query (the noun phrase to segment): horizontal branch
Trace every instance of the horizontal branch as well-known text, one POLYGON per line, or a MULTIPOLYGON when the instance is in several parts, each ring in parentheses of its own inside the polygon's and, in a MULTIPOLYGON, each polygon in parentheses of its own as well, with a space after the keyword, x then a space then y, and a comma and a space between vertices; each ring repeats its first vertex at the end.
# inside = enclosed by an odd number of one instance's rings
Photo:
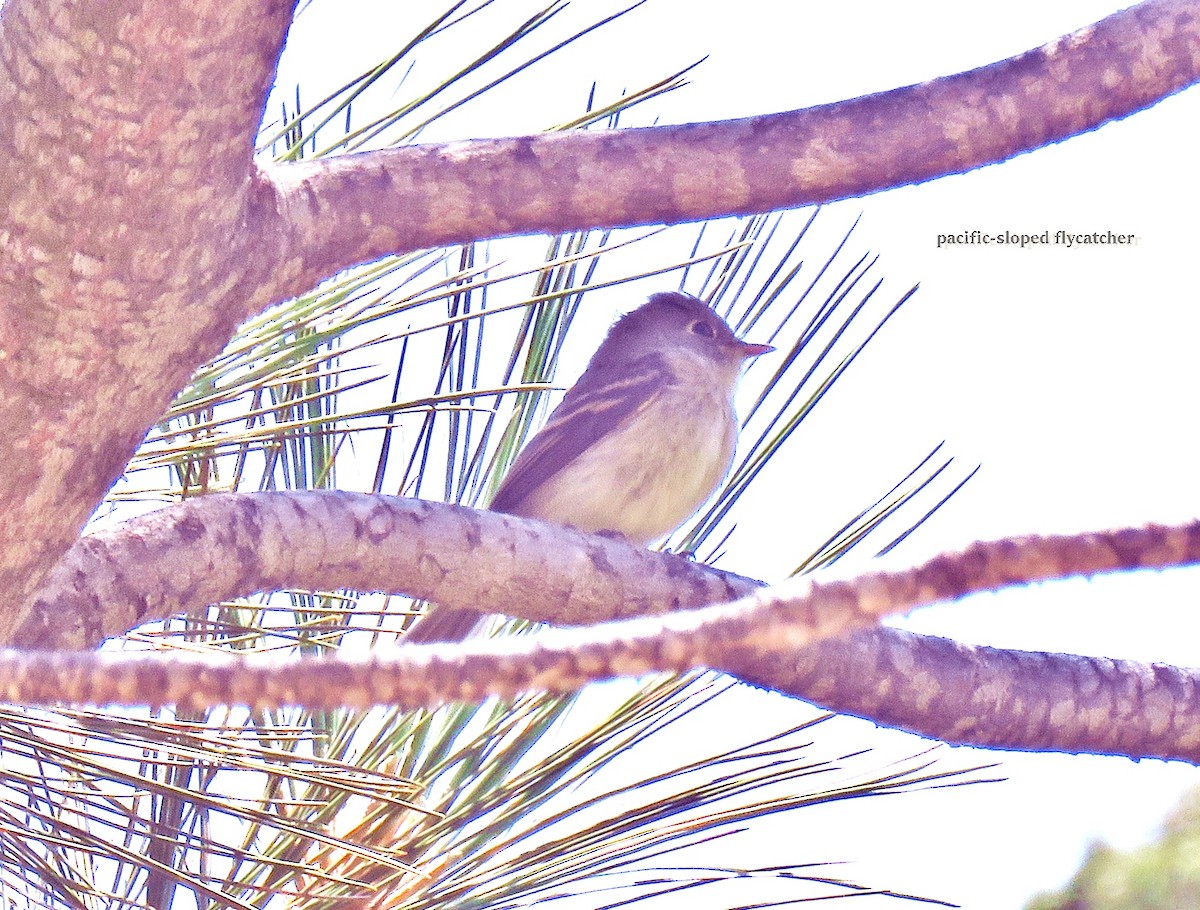
POLYGON ((588 535, 556 525, 448 504, 349 492, 305 491, 211 495, 189 500, 82 538, 52 572, 35 598, 29 618, 7 644, 26 649, 85 649, 148 621, 162 619, 188 609, 263 592, 292 589, 378 591, 413 596, 447 606, 567 623, 596 623, 733 600, 760 587, 761 583, 705 567, 673 554, 652 552, 610 537, 588 535))
MULTIPOLYGON (((173 705, 190 710, 235 703, 261 709, 291 704, 320 709, 385 705, 436 707, 453 700, 474 702, 489 696, 511 697, 532 690, 568 694, 593 681, 641 673, 691 669, 685 655, 696 643, 674 619, 663 624, 633 620, 642 630, 576 629, 449 646, 426 645, 377 650, 363 658, 251 658, 219 653, 208 656, 98 652, 0 652, 0 688, 7 702, 23 704, 173 705)), ((977 720, 964 724, 911 702, 906 711, 867 719, 954 744, 1029 751, 1059 751, 1200 762, 1200 670, 1085 656, 974 648, 935 638, 880 630, 873 642, 897 655, 915 644, 900 664, 923 681, 925 691, 957 685, 960 698, 977 720), (919 658, 941 650, 944 660, 921 666, 919 658), (947 665, 959 671, 955 680, 943 671, 947 665)), ((783 622, 763 626, 792 642, 806 636, 783 622)), ((901 676, 885 684, 900 696, 916 694, 901 676)), ((751 640, 722 634, 729 647, 745 650, 751 640)), ((754 633, 755 648, 776 649, 762 631, 754 633)), ((854 660, 842 660, 826 670, 855 671, 854 660)), ((715 669, 733 670, 715 661, 715 669)))
MULTIPOLYGON (((663 635, 651 622, 640 636, 620 639, 605 649, 594 634, 573 630, 452 647, 436 645, 403 647, 362 658, 248 658, 215 654, 210 657, 73 652, 0 652, 0 689, 8 702, 32 705, 75 703, 176 706, 193 709, 239 703, 261 709, 296 704, 313 709, 386 705, 435 707, 451 700, 476 701, 490 695, 509 697, 529 690, 572 693, 591 681, 659 670, 689 669, 676 647, 689 647, 680 632, 663 635), (612 665, 596 665, 595 660, 608 658, 612 665)), ((954 744, 1010 749, 1105 754, 1200 763, 1200 670, 1076 655, 971 648, 939 639, 888 632, 877 640, 898 653, 911 641, 917 645, 909 657, 939 650, 978 672, 960 674, 961 696, 979 720, 966 724, 912 707, 905 713, 917 721, 903 724, 885 715, 867 719, 954 744), (1050 697, 1044 684, 1055 679, 1050 697)), ((909 659, 906 669, 928 679, 943 677, 938 665, 917 666, 909 659)))
MULTIPOLYGON (((344 493, 214 495, 166 510, 104 535, 104 542, 72 555, 74 566, 64 575, 81 584, 98 572, 88 559, 139 557, 135 577, 160 592, 170 571, 183 571, 190 591, 210 595, 220 586, 290 576, 290 586, 304 586, 304 574, 337 571, 349 587, 410 592, 444 590, 453 605, 550 619, 560 601, 573 617, 628 616, 741 596, 732 603, 650 619, 458 646, 406 646, 361 660, 296 660, 7 652, 0 661, 0 685, 8 701, 177 704, 193 707, 219 703, 333 705, 429 705, 529 690, 571 691, 591 680, 655 671, 681 671, 705 665, 827 707, 950 742, 1011 748, 1098 752, 1200 761, 1200 700, 1197 671, 1087 657, 979 648, 884 628, 835 638, 891 612, 1015 584, 1117 570, 1191 564, 1200 560, 1200 522, 1177 528, 1148 527, 1067 537, 1033 537, 982 543, 911 569, 830 582, 807 579, 772 589, 671 556, 529 520, 420 501, 344 493)), ((43 595, 47 620, 65 596, 86 596, 79 587, 43 595)))
POLYGON ((308 279, 390 253, 503 235, 697 220, 710 217, 761 212, 852 197, 969 170, 1073 136, 1145 108, 1200 79, 1200 11, 1194 1, 1151 0, 1046 45, 998 63, 918 85, 798 111, 728 121, 635 129, 586 131, 408 147, 277 166, 266 174, 278 188, 281 231, 292 238, 308 279))

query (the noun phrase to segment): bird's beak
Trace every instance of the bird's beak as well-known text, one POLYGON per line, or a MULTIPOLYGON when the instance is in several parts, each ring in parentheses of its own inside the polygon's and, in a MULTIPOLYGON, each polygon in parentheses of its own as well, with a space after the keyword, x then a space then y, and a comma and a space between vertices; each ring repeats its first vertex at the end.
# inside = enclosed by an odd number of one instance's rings
POLYGON ((772 345, 751 343, 743 341, 739 341, 740 349, 743 358, 748 359, 772 352, 776 349, 772 345))

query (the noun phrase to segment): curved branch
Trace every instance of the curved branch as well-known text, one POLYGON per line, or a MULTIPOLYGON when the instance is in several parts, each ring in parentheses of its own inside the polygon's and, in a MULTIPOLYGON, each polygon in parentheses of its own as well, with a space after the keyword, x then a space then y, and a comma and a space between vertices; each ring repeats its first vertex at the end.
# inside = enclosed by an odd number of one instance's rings
MULTIPOLYGON (((866 626, 888 613, 1014 584, 1115 570, 1183 565, 1200 561, 1199 522, 1176 528, 1149 527, 1068 537, 1032 537, 979 544, 906 571, 872 573, 850 581, 818 582, 809 579, 754 594, 738 602, 651 619, 455 647, 413 646, 367 659, 311 662, 143 657, 83 654, 7 655, 0 662, 0 688, 14 701, 80 700, 131 703, 300 703, 313 707, 386 703, 421 705, 527 690, 572 691, 590 680, 635 673, 711 667, 836 710, 951 742, 1012 748, 1079 751, 1200 760, 1200 674, 1194 671, 1088 657, 979 648, 888 629, 873 629, 841 639, 831 637, 866 626)), ((534 619, 561 597, 574 617, 659 612, 721 590, 729 597, 755 592, 757 583, 624 544, 532 521, 425 502, 343 493, 213 495, 132 523, 139 533, 112 532, 90 553, 77 553, 71 574, 81 582, 96 573, 87 561, 105 555, 124 564, 136 550, 140 579, 165 579, 181 547, 189 593, 271 578, 335 571, 351 586, 413 589, 399 574, 415 565, 416 584, 431 592, 438 587, 483 611, 515 605, 534 619), (272 561, 270 553, 316 553, 312 570, 284 556, 272 561), (499 573, 487 565, 495 554, 507 554, 499 573), (231 554, 226 567, 215 561, 221 551, 231 554), (539 600, 539 585, 555 593, 539 600)), ((45 592, 46 609, 70 591, 45 592)))
POLYGON ((1078 134, 1147 107, 1200 79, 1200 9, 1186 0, 1150 0, 1040 48, 988 66, 914 86, 799 111, 721 122, 610 131, 588 131, 400 148, 277 167, 268 173, 280 191, 281 216, 310 277, 388 253, 494 236, 652 223, 674 223, 724 215, 760 212, 851 197, 969 170, 1078 134))
MULTIPOLYGON (((259 709, 298 704, 314 709, 363 708, 385 704, 434 707, 451 700, 476 701, 490 695, 510 697, 529 690, 572 693, 590 681, 652 671, 690 669, 676 646, 689 647, 679 632, 664 635, 653 623, 637 621, 646 631, 615 640, 602 649, 596 627, 494 641, 455 646, 423 645, 374 652, 367 658, 248 658, 226 654, 195 656, 115 654, 111 652, 0 652, 0 687, 6 701, 29 705, 71 703, 176 706, 193 710, 238 703, 259 709), (611 664, 596 665, 605 650, 611 664)), ((950 743, 1008 749, 1106 754, 1200 763, 1200 670, 1074 655, 984 649, 884 630, 861 651, 888 649, 899 655, 913 638, 917 653, 941 651, 961 673, 953 681, 933 667, 915 667, 911 658, 897 662, 918 676, 942 676, 940 686, 959 685, 962 701, 970 706, 971 720, 964 724, 913 705, 898 714, 862 717, 950 743), (917 717, 916 723, 899 723, 902 717, 917 717), (1047 692, 1046 679, 1056 680, 1047 692)), ((844 660, 836 669, 856 669, 844 660)))
POLYGON ((337 491, 214 494, 190 500, 82 538, 52 572, 34 600, 30 616, 7 644, 23 648, 54 649, 90 648, 137 625, 187 609, 260 592, 299 588, 328 590, 340 587, 405 594, 448 606, 570 623, 594 623, 732 600, 758 588, 760 583, 700 566, 681 557, 634 547, 622 539, 588 535, 560 526, 442 503, 337 491))

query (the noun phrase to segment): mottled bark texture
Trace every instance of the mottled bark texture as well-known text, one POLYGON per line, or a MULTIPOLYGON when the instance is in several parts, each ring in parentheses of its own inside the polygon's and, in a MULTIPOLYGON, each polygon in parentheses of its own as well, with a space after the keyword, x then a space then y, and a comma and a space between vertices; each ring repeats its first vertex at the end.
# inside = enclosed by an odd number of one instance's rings
POLYGON ((914 568, 837 581, 801 580, 772 589, 676 557, 530 520, 433 503, 361 494, 314 493, 213 495, 86 539, 51 576, 24 644, 85 646, 127 624, 165 616, 181 589, 187 603, 204 603, 266 590, 327 584, 418 595, 446 605, 546 619, 593 622, 671 612, 672 616, 460 647, 404 647, 361 661, 187 660, 82 654, 16 654, 0 659, 0 698, 20 702, 82 701, 203 706, 231 701, 265 707, 298 702, 316 708, 392 703, 413 706, 539 689, 562 692, 611 676, 711 667, 818 704, 954 743, 1200 760, 1200 717, 1196 671, 1088 657, 979 648, 888 629, 863 630, 885 615, 1014 584, 1122 570, 1193 564, 1200 560, 1200 523, 1061 537, 1032 537, 977 544, 914 568), (87 624, 67 629, 55 621, 64 613, 88 616, 87 624))
MULTIPOLYGON (((190 710, 209 705, 240 704, 261 708, 284 704, 314 708, 440 705, 449 700, 476 701, 490 694, 508 696, 531 689, 570 693, 591 679, 655 669, 682 670, 690 645, 680 633, 652 634, 646 620, 644 634, 600 648, 598 631, 576 630, 455 646, 428 645, 377 651, 363 659, 248 659, 232 656, 138 656, 105 652, 0 652, 0 698, 13 703, 175 704, 190 710)), ((951 743, 1029 750, 1108 754, 1200 762, 1200 671, 1092 657, 975 648, 929 637, 912 644, 912 636, 890 633, 854 636, 851 648, 889 673, 872 681, 881 702, 897 709, 872 719, 951 743), (924 695, 925 701, 906 702, 913 694, 924 695)), ((823 660, 828 653, 816 646, 803 652, 823 660)), ((833 669, 854 669, 852 660, 833 669)))
POLYGON ((604 226, 685 222, 718 215, 752 213, 847 198, 969 170, 1078 134, 1141 109, 1195 82, 1200 74, 1200 11, 1194 3, 1152 2, 1124 11, 1057 41, 993 65, 921 84, 814 108, 738 120, 612 131, 592 131, 393 149, 355 157, 298 164, 279 175, 279 183, 306 244, 306 254, 338 260, 370 257, 413 245, 451 243, 479 237, 604 226))
POLYGON ((26 623, 17 630, 14 645, 27 649, 87 649, 142 622, 163 618, 188 608, 271 590, 348 588, 410 595, 448 606, 568 623, 593 623, 734 600, 759 583, 715 571, 679 556, 652 552, 609 537, 587 535, 546 523, 440 503, 354 492, 210 494, 129 522, 122 527, 85 536, 49 576, 26 623))
POLYGON ((166 5, 138 0, 12 0, 0 13, 0 325, 0 588, 6 595, 0 618, 0 641, 9 641, 29 595, 72 543, 145 434, 197 366, 221 351, 241 320, 281 298, 278 270, 285 267, 280 228, 262 217, 274 209, 272 187, 256 175, 252 160, 253 142, 292 11, 290 2, 233 3, 221 0, 166 5))
MULTIPOLYGON (((687 220, 843 198, 997 161, 1138 110, 1196 80, 1200 67, 1197 5, 1159 0, 1122 12, 1076 35, 994 66, 922 85, 810 110, 721 123, 459 143, 352 155, 333 161, 256 169, 251 148, 295 0, 161 0, 7 0, 0 14, 0 423, 0 585, 7 609, 0 613, 0 642, 48 643, 48 628, 59 623, 65 641, 86 642, 190 597, 216 600, 215 586, 196 568, 223 558, 179 538, 174 576, 186 590, 113 568, 111 583, 128 594, 111 617, 89 603, 34 596, 190 371, 219 351, 241 320, 343 268, 389 253, 494 235, 687 220)), ((924 690, 911 705, 885 696, 926 678, 921 646, 889 634, 861 640, 863 697, 888 717, 907 708, 952 705, 924 690)), ((733 667, 733 647, 723 658, 733 671, 787 690, 817 676, 827 689, 837 662, 813 670, 811 647, 791 656, 744 652, 733 667)), ((284 584, 288 570, 255 574, 245 553, 223 581, 236 587, 284 584)), ((610 616, 636 601, 647 568, 631 565, 607 607, 610 616)), ((132 565, 162 547, 151 536, 122 544, 132 565)), ((215 682, 195 690, 242 700, 276 688, 223 689, 215 682)), ((575 541, 578 569, 608 550, 592 541, 575 541)), ((957 724, 973 728, 987 711, 972 702, 959 705, 957 724)), ((312 586, 349 583, 358 566, 339 566, 312 586)), ((138 701, 185 695, 184 689, 137 687, 138 701)), ((1002 672, 1014 659, 975 652, 985 670, 1002 672)), ((79 582, 79 562, 68 562, 56 574, 56 584, 79 582)), ((188 533, 187 520, 165 516, 158 533, 188 533)), ((454 559, 420 565, 430 586, 454 559)), ((417 584, 411 579, 375 578, 388 589, 417 584)), ((165 684, 172 671, 158 666, 147 678, 165 684)), ((139 670, 111 670, 114 684, 139 670)), ((277 535, 283 525, 262 525, 260 534, 277 535)), ((508 588, 509 608, 524 595, 508 588)), ((464 552, 483 544, 462 537, 464 552)))

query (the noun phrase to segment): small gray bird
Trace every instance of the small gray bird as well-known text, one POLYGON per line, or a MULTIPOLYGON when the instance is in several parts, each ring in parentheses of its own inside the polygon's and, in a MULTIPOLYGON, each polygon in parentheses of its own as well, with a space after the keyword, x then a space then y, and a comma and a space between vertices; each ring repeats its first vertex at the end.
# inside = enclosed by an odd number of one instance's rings
MULTIPOLYGON (((644 546, 671 533, 688 519, 714 492, 732 465, 738 427, 732 399, 745 361, 773 350, 772 346, 739 341, 725 321, 700 300, 680 292, 654 293, 645 304, 618 320, 548 421, 520 453, 490 503, 490 510, 568 525, 587 532, 615 531, 644 546)), ((406 634, 407 642, 456 641, 466 637, 482 617, 478 612, 464 609, 434 609, 406 634)))

